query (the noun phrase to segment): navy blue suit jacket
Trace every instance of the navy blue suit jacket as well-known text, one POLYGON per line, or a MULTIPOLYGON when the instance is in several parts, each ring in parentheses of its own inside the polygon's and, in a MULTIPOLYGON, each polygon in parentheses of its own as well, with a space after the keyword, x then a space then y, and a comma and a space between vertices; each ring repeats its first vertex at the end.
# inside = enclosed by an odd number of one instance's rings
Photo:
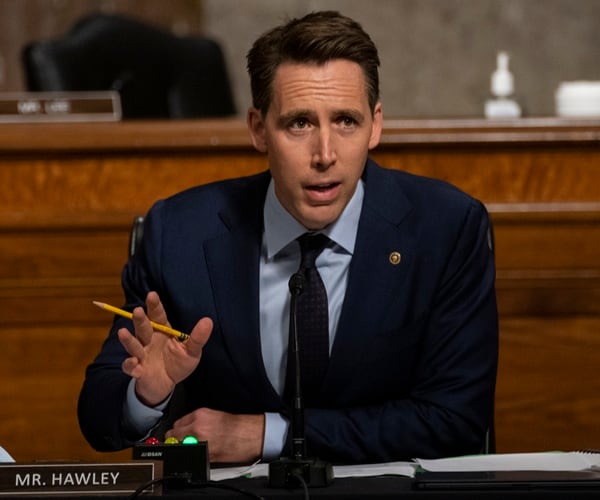
MULTIPOLYGON (((381 168, 369 160, 364 171, 365 193, 355 250, 350 266, 348 286, 318 408, 306 409, 306 436, 309 455, 339 463, 403 460, 417 457, 440 457, 479 451, 492 414, 497 365, 498 327, 494 282, 495 273, 488 215, 481 203, 444 182, 381 168), (393 251, 401 255, 399 264, 389 258, 393 251)), ((158 291, 173 327, 188 332, 202 316, 214 319, 214 329, 197 370, 180 385, 186 390, 181 414, 203 406, 235 413, 289 412, 269 382, 261 357, 259 326, 259 258, 263 225, 263 204, 271 174, 267 173, 196 187, 156 203, 146 216, 142 248, 125 266, 122 277, 127 309, 143 304, 148 290, 158 291)), ((97 450, 116 450, 133 444, 121 426, 122 407, 129 379, 119 368, 126 355, 116 336, 117 327, 131 327, 129 320, 118 317, 99 355, 87 369, 78 407, 81 430, 97 450)))

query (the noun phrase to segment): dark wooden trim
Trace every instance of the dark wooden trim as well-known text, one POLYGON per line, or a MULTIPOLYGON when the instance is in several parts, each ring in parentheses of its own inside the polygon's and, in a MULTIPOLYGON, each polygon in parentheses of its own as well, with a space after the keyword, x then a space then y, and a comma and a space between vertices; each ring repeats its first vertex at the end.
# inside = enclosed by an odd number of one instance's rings
MULTIPOLYGON (((65 153, 168 150, 172 149, 180 151, 205 149, 218 151, 225 150, 252 149, 245 121, 237 118, 231 119, 167 121, 128 121, 113 123, 60 123, 46 124, 38 123, 0 124, 0 155, 13 154, 30 154, 34 152, 61 152, 65 153)), ((458 120, 385 120, 379 149, 412 145, 428 145, 521 144, 549 143, 588 144, 600 144, 600 119, 525 118, 518 120, 488 120, 482 119, 458 120)))

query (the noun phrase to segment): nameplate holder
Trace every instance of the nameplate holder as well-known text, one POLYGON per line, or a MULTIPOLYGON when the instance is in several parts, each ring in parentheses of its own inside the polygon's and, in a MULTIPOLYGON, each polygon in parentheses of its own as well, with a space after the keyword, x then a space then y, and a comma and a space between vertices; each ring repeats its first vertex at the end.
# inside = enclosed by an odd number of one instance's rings
POLYGON ((0 93, 0 123, 33 122, 76 122, 117 121, 122 118, 120 95, 116 91, 70 92, 60 92, 8 92, 0 93))
POLYGON ((162 462, 136 461, 123 463, 32 463, 0 464, 0 497, 18 498, 31 496, 40 497, 54 497, 113 495, 131 495, 144 485, 149 485, 141 494, 146 495, 162 495, 160 480, 156 485, 151 482, 162 478, 162 462))

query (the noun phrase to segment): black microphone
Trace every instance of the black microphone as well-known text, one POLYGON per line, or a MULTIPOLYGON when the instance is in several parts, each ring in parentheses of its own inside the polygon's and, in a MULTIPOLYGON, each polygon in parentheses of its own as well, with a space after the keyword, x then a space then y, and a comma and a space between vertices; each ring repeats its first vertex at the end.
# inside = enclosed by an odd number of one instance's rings
POLYGON ((269 464, 269 483, 270 487, 286 488, 297 487, 303 485, 313 487, 322 487, 331 484, 334 478, 332 465, 315 458, 306 458, 306 451, 304 421, 304 405, 301 387, 301 374, 299 354, 299 345, 297 327, 296 303, 303 290, 305 281, 304 270, 302 269, 292 275, 288 284, 291 295, 290 308, 290 336, 294 359, 294 388, 292 416, 290 426, 292 437, 292 458, 281 458, 269 464))
POLYGON ((305 276, 302 269, 292 275, 289 281, 289 289, 291 294, 290 309, 290 329, 289 334, 292 340, 292 351, 295 366, 294 375, 293 409, 291 422, 292 440, 292 454, 295 459, 304 459, 306 455, 304 425, 304 404, 302 395, 299 344, 297 329, 297 316, 296 309, 297 299, 304 290, 305 276))

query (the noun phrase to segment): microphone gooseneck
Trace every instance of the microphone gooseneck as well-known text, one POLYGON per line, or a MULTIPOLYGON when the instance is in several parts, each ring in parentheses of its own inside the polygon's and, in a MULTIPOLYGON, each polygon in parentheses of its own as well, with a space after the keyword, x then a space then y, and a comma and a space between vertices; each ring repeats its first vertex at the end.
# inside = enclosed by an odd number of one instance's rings
POLYGON ((291 295, 290 306, 290 341, 294 362, 294 381, 293 404, 290 426, 292 437, 292 455, 289 459, 284 457, 269 463, 269 486, 279 488, 293 488, 301 485, 305 487, 321 487, 330 485, 334 481, 333 469, 332 465, 317 458, 310 458, 306 456, 306 450, 304 420, 304 405, 301 387, 300 352, 297 328, 297 298, 303 293, 305 282, 305 268, 301 269, 292 275, 288 284, 291 295))
POLYGON ((304 459, 306 454, 304 424, 304 405, 301 386, 300 353, 297 325, 297 297, 301 295, 303 291, 305 282, 304 269, 301 269, 292 275, 288 284, 291 295, 290 308, 290 330, 289 334, 292 339, 292 346, 295 366, 294 373, 294 382, 293 405, 291 424, 292 438, 292 454, 295 459, 300 460, 304 459))

